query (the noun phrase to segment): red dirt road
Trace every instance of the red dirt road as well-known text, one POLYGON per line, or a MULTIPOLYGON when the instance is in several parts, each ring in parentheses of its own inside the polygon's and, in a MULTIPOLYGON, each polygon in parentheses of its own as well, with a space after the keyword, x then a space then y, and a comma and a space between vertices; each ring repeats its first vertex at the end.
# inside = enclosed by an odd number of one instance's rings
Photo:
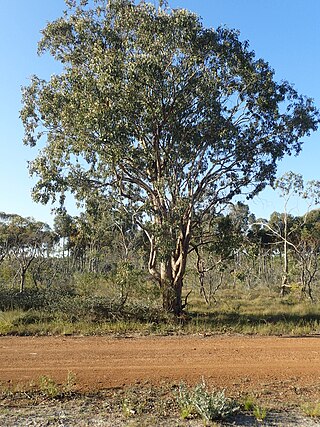
POLYGON ((252 391, 267 395, 275 392, 279 398, 292 398, 307 396, 320 399, 320 338, 314 337, 299 338, 265 337, 201 337, 190 336, 186 337, 148 337, 126 338, 94 337, 0 337, 0 383, 27 384, 32 380, 37 381, 40 376, 47 375, 59 382, 64 382, 69 371, 76 374, 77 388, 81 390, 95 390, 147 382, 153 384, 160 384, 164 382, 176 383, 182 380, 191 383, 197 383, 203 376, 208 383, 219 388, 224 387, 234 393, 242 393, 252 391))

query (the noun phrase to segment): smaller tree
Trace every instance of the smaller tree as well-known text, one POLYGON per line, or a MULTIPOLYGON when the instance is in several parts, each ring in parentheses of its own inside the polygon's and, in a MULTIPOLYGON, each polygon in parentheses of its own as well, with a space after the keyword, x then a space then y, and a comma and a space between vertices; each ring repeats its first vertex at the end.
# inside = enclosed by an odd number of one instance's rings
POLYGON ((298 227, 294 237, 295 237, 293 250, 293 254, 299 266, 300 272, 300 279, 302 295, 306 295, 313 301, 313 289, 312 284, 314 281, 319 270, 320 239, 320 210, 316 209, 306 213, 303 217, 299 217, 297 220, 300 226, 298 227))
POLYGON ((277 240, 276 242, 282 255, 283 263, 283 271, 281 287, 281 295, 282 297, 291 286, 288 281, 290 275, 289 266, 289 252, 294 253, 300 264, 300 279, 303 293, 308 289, 309 296, 312 297, 311 292, 311 283, 317 269, 317 262, 312 262, 310 258, 310 251, 306 249, 308 248, 307 239, 309 235, 311 243, 311 235, 307 232, 308 228, 308 219, 311 206, 319 202, 320 192, 320 181, 309 181, 305 184, 301 174, 297 174, 290 171, 275 181, 274 189, 280 189, 280 194, 284 201, 283 214, 275 213, 272 214, 269 221, 263 224, 269 232, 275 236, 277 240), (301 217, 295 217, 289 213, 288 208, 290 201, 295 195, 307 201, 308 206, 306 214, 301 217), (308 280, 306 275, 308 272, 308 280))
POLYGON ((8 254, 8 256, 14 259, 18 264, 19 284, 20 292, 24 291, 27 272, 31 265, 37 257, 41 257, 46 253, 51 250, 56 242, 56 235, 53 233, 48 225, 42 222, 36 221, 32 218, 24 218, 16 214, 2 214, 2 221, 1 225, 2 231, 2 235, 6 242, 8 254))
POLYGON ((1 264, 3 260, 4 260, 8 253, 8 237, 6 231, 6 222, 8 218, 7 214, 3 212, 0 212, 0 264, 1 264))
POLYGON ((288 203, 293 195, 303 195, 304 186, 303 179, 301 174, 296 174, 290 171, 284 175, 275 182, 275 188, 280 190, 281 196, 284 200, 283 225, 283 233, 280 235, 283 242, 283 273, 281 289, 281 295, 284 295, 286 288, 288 285, 288 276, 289 272, 288 259, 288 246, 290 243, 288 239, 289 238, 288 223, 288 203))
POLYGON ((216 215, 209 218, 208 214, 203 221, 199 221, 198 227, 195 232, 195 240, 191 242, 191 248, 190 252, 195 252, 197 256, 196 264, 200 285, 200 293, 204 298, 207 304, 209 304, 214 294, 222 285, 224 276, 226 271, 235 268, 235 262, 243 245, 251 216, 247 205, 239 202, 229 206, 229 213, 216 215), (212 272, 218 273, 219 280, 210 276, 212 272), (207 292, 205 284, 206 280, 209 281, 209 288, 207 292))
POLYGON ((62 241, 62 257, 65 258, 65 251, 67 248, 68 254, 68 258, 69 260, 70 239, 74 229, 74 220, 71 215, 70 215, 64 210, 60 210, 62 211, 58 211, 54 219, 54 231, 59 237, 62 241))

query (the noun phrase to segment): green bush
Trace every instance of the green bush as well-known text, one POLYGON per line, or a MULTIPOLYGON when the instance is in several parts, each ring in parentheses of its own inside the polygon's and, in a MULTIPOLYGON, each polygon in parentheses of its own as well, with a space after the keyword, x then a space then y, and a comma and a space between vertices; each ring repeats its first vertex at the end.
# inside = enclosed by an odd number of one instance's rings
POLYGON ((184 384, 179 385, 179 392, 177 398, 182 417, 187 418, 196 414, 200 415, 205 423, 211 422, 212 421, 224 419, 229 417, 239 410, 239 407, 236 402, 226 397, 224 391, 208 391, 207 386, 203 380, 202 382, 193 388, 189 388, 184 384))
POLYGON ((64 289, 58 287, 26 289, 22 294, 13 289, 5 288, 0 289, 0 312, 17 311, 22 311, 26 313, 19 323, 27 324, 36 323, 44 320, 43 313, 46 313, 46 320, 50 321, 58 318, 64 321, 72 323, 82 321, 94 322, 123 321, 130 321, 145 322, 157 324, 167 320, 165 313, 154 305, 150 306, 145 303, 138 300, 133 301, 124 299, 119 296, 112 298, 109 296, 105 296, 93 294, 89 295, 79 294, 70 288, 64 289))

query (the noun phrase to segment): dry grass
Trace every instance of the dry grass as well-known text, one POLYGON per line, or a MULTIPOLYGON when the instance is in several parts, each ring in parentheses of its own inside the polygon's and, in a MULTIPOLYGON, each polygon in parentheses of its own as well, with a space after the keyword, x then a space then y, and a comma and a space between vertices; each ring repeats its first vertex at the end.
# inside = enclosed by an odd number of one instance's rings
POLYGON ((320 303, 312 304, 307 301, 292 300, 292 295, 282 299, 274 292, 264 289, 260 289, 248 291, 232 289, 226 289, 219 292, 216 296, 216 302, 209 306, 204 303, 203 299, 193 293, 185 314, 177 319, 162 312, 160 306, 154 302, 149 306, 142 301, 137 300, 124 306, 101 297, 82 297, 63 296, 60 301, 58 296, 54 303, 54 311, 50 305, 38 308, 17 308, 0 312, 0 335, 45 335, 49 334, 60 335, 101 335, 108 334, 125 335, 134 333, 143 335, 152 334, 192 334, 196 333, 211 334, 248 334, 271 335, 287 335, 296 336, 320 334, 320 303))

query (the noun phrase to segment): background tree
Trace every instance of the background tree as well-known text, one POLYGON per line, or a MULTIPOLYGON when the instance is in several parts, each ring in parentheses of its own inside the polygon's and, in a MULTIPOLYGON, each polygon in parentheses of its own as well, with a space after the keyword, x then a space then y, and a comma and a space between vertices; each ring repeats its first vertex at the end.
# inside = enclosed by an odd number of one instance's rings
POLYGON ((70 239, 75 227, 74 223, 74 219, 64 210, 60 210, 62 211, 58 211, 54 218, 54 225, 53 223, 54 230, 61 240, 62 248, 62 257, 65 258, 65 251, 67 248, 67 257, 69 260, 70 239))
POLYGON ((1 217, 2 221, 1 225, 2 237, 6 242, 8 256, 17 262, 19 278, 19 286, 21 294, 24 291, 27 272, 34 261, 38 258, 43 257, 46 253, 52 249, 56 242, 56 236, 47 224, 37 221, 32 218, 24 218, 16 214, 2 214, 1 217))
POLYGON ((201 220, 193 231, 193 237, 190 244, 191 248, 189 253, 195 251, 197 259, 196 263, 200 284, 200 293, 204 298, 207 304, 210 304, 211 299, 221 286, 226 273, 232 271, 236 275, 236 270, 241 261, 243 247, 249 227, 249 222, 253 220, 254 216, 250 214, 248 206, 240 202, 229 205, 228 209, 218 215, 212 216, 207 215, 205 216, 200 215, 201 220), (207 290, 205 285, 208 282, 207 290))
POLYGON ((291 231, 288 230, 288 224, 289 218, 288 209, 288 205, 290 198, 294 195, 302 195, 304 185, 302 175, 300 174, 296 174, 292 172, 288 172, 280 178, 276 180, 275 184, 275 188, 280 190, 282 196, 284 200, 284 209, 282 217, 283 228, 282 226, 279 231, 279 236, 282 240, 283 244, 283 275, 281 289, 281 294, 284 295, 287 286, 289 270, 288 261, 288 241, 289 235, 293 232, 295 228, 291 226, 291 231))
POLYGON ((294 249, 297 260, 300 266, 300 279, 302 295, 306 295, 313 301, 313 283, 317 277, 316 275, 319 271, 320 238, 320 210, 316 209, 306 213, 307 214, 300 218, 300 226, 296 237, 294 249))
POLYGON ((281 288, 281 294, 283 297, 287 290, 291 288, 289 281, 290 276, 289 263, 289 256, 290 252, 295 255, 295 259, 300 265, 300 280, 303 294, 307 291, 310 298, 312 298, 311 283, 318 269, 317 252, 317 211, 310 212, 310 207, 319 202, 319 194, 320 185, 319 181, 309 181, 305 183, 301 174, 297 174, 291 171, 286 173, 281 177, 276 180, 274 188, 280 190, 280 194, 284 201, 283 213, 274 212, 270 217, 269 221, 265 221, 259 224, 270 234, 275 238, 274 247, 278 249, 282 260, 283 270, 281 288), (308 206, 306 213, 300 217, 296 217, 289 213, 289 203, 293 197, 299 197, 303 199, 307 202, 308 206))
POLYGON ((251 260, 253 272, 250 272, 250 277, 254 277, 261 284, 265 284, 271 288, 275 282, 278 286, 278 280, 274 280, 275 276, 277 272, 277 268, 274 262, 275 260, 275 255, 276 245, 275 236, 271 233, 261 224, 265 224, 268 221, 264 219, 255 219, 255 217, 251 215, 251 220, 245 238, 244 252, 245 256, 251 260))
POLYGON ((110 189, 118 189, 118 201, 126 204, 130 201, 132 216, 148 237, 150 248, 148 267, 150 273, 160 285, 165 310, 178 314, 182 311, 182 290, 188 254, 194 228, 208 213, 212 215, 236 195, 244 193, 251 198, 275 178, 277 161, 286 154, 300 152, 301 138, 317 127, 318 113, 310 99, 302 97, 286 82, 274 82, 274 73, 266 61, 256 59, 247 42, 241 42, 237 31, 220 28, 216 30, 204 28, 199 17, 183 9, 172 10, 142 2, 136 5, 133 0, 97 0, 93 8, 71 1, 64 16, 48 24, 39 45, 39 53, 48 52, 63 65, 63 71, 48 81, 33 77, 30 86, 24 89, 21 115, 25 129, 25 143, 33 147, 40 139, 44 146, 30 166, 30 171, 40 178, 33 191, 35 200, 46 203, 59 197, 63 203, 66 190, 71 190, 78 200, 84 200, 95 190, 103 197, 108 197, 110 189))
POLYGON ((9 244, 8 239, 7 228, 8 214, 4 213, 5 212, 0 212, 0 265, 3 260, 4 260, 8 253, 8 248, 9 244))

